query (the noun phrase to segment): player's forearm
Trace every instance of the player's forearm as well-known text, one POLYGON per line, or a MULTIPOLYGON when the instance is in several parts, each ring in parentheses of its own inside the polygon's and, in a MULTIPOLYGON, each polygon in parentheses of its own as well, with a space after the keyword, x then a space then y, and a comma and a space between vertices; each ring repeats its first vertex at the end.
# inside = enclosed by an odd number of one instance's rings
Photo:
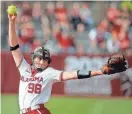
POLYGON ((18 40, 16 35, 15 26, 15 20, 10 20, 9 18, 9 41, 10 51, 11 51, 15 62, 17 67, 19 67, 21 63, 23 56, 19 48, 18 40))
POLYGON ((62 73, 61 79, 62 81, 67 80, 76 79, 80 79, 91 78, 91 77, 103 75, 104 74, 100 71, 102 70, 91 71, 83 70, 85 71, 81 70, 77 70, 79 71, 66 72, 66 71, 62 73))
POLYGON ((17 45, 18 43, 18 41, 15 29, 15 21, 11 22, 9 20, 9 45, 12 46, 12 47, 17 45))
POLYGON ((103 75, 102 71, 101 70, 97 70, 95 71, 91 71, 91 76, 89 77, 100 76, 98 75, 103 75))

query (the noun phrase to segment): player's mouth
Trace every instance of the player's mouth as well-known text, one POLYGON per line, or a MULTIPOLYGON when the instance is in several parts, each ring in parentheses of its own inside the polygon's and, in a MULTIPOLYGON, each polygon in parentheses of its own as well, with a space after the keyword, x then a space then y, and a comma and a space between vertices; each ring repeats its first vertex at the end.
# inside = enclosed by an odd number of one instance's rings
POLYGON ((43 68, 43 66, 37 66, 37 68, 43 68))

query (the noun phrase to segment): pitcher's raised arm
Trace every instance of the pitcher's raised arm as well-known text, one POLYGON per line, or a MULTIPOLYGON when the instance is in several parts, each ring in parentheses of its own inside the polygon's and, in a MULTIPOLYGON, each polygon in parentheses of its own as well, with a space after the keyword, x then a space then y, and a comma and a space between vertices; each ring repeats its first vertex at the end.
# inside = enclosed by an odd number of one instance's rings
POLYGON ((17 66, 18 68, 21 63, 23 56, 21 52, 19 47, 18 40, 16 33, 16 29, 15 31, 16 27, 15 29, 16 19, 17 15, 9 15, 8 13, 9 25, 9 32, 8 30, 9 38, 9 42, 10 50, 12 53, 16 66, 17 66))

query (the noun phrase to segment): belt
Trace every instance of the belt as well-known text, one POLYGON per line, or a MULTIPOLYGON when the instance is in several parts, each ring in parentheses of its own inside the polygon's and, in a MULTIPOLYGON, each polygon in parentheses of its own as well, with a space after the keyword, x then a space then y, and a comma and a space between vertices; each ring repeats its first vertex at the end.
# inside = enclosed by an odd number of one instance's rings
POLYGON ((38 104, 40 105, 35 105, 28 108, 23 108, 25 109, 20 110, 21 114, 25 114, 36 109, 44 108, 44 104, 38 104))

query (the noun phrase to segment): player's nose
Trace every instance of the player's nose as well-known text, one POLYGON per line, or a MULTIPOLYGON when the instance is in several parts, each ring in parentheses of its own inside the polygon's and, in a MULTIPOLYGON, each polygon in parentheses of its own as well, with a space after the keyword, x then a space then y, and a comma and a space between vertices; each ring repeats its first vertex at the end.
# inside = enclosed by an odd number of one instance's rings
POLYGON ((43 64, 44 62, 44 60, 42 58, 40 61, 40 64, 43 64))

